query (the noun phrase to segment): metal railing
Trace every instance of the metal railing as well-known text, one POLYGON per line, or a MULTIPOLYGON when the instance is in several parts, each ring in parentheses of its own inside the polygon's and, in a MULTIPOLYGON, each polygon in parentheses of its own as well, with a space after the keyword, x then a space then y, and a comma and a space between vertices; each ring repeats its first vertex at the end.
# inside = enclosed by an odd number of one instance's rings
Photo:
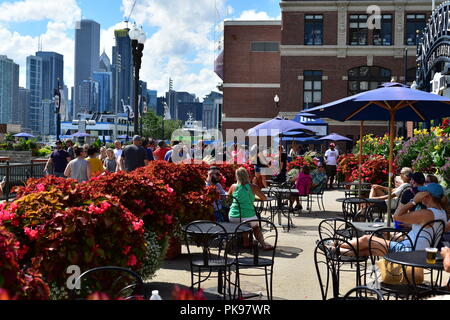
POLYGON ((15 194, 11 190, 16 186, 21 186, 25 184, 29 178, 40 178, 45 176, 44 170, 46 163, 38 163, 16 164, 11 164, 7 162, 0 165, 0 174, 1 178, 5 180, 6 183, 3 189, 3 194, 0 199, 4 200, 9 201, 9 199, 14 198, 15 194))

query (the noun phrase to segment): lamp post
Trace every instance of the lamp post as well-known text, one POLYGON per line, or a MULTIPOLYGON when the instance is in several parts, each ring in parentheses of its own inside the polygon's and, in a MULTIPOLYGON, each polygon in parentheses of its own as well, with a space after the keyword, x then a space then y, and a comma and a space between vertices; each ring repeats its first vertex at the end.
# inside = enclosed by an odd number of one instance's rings
POLYGON ((278 108, 279 108, 279 103, 280 99, 278 95, 276 94, 274 97, 275 107, 278 108))
POLYGON ((60 111, 61 103, 61 99, 60 84, 59 79, 58 77, 57 88, 55 89, 54 90, 55 106, 56 120, 56 140, 60 140, 61 126, 61 118, 60 111))
POLYGON ((129 32, 129 36, 131 40, 132 49, 134 66, 135 93, 134 102, 134 131, 136 135, 139 131, 139 72, 141 67, 141 63, 143 54, 144 45, 146 38, 145 34, 143 30, 137 28, 136 24, 134 24, 132 29, 129 32))

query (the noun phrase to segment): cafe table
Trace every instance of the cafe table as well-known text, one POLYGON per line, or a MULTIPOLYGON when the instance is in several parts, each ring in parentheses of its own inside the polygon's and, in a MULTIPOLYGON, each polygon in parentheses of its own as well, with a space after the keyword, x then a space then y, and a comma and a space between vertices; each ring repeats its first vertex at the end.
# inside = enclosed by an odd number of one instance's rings
MULTIPOLYGON (((436 264, 431 264, 427 263, 426 259, 427 255, 426 251, 422 250, 415 250, 417 251, 403 252, 390 252, 385 255, 384 258, 387 261, 401 265, 403 268, 403 272, 406 273, 406 267, 408 266, 413 267, 413 271, 416 268, 421 268, 431 270, 431 279, 430 283, 431 283, 430 291, 431 293, 435 292, 438 285, 433 280, 433 271, 437 271, 438 275, 436 278, 436 282, 443 278, 439 274, 444 270, 443 263, 443 259, 438 251, 436 258, 436 264)), ((417 286, 414 280, 414 275, 413 278, 413 282, 411 285, 417 286)))

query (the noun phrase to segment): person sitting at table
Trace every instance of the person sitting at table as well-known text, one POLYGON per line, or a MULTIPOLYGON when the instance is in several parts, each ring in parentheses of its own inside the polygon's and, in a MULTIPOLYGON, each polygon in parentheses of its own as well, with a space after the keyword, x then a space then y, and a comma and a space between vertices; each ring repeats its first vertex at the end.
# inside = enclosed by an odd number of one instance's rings
POLYGON ((440 253, 443 259, 443 263, 444 269, 447 273, 450 273, 450 248, 448 247, 442 247, 440 253))
POLYGON ((439 183, 439 182, 438 178, 434 175, 430 174, 428 174, 425 179, 425 184, 434 183, 439 183))
MULTIPOLYGON (((247 170, 243 167, 236 169, 235 175, 237 183, 232 185, 227 194, 233 196, 233 201, 229 213, 229 221, 232 223, 239 223, 251 220, 258 219, 254 206, 255 195, 262 200, 267 200, 266 196, 258 186, 250 183, 250 178, 247 170)), ((251 222, 251 226, 254 234, 264 250, 273 250, 272 246, 266 243, 257 222, 251 222)))
POLYGON ((322 164, 318 166, 318 168, 311 173, 312 178, 311 193, 316 194, 320 193, 322 189, 326 187, 327 178, 326 169, 325 165, 322 164))
POLYGON ((310 194, 311 190, 312 182, 312 178, 310 174, 310 168, 305 166, 301 168, 295 183, 296 188, 298 191, 298 195, 291 195, 290 198, 290 207, 295 209, 294 210, 302 211, 301 210, 303 209, 301 203, 299 199, 299 196, 306 196, 310 194), (296 206, 294 208, 293 206, 294 202, 296 202, 296 206))
MULTIPOLYGON (((400 242, 393 241, 372 237, 371 247, 374 248, 373 253, 383 255, 387 251, 412 251, 412 245, 417 242, 415 250, 425 250, 429 245, 429 240, 430 234, 424 232, 418 239, 418 233, 422 226, 431 221, 436 220, 440 220, 447 224, 447 217, 443 207, 447 201, 442 186, 438 184, 433 183, 428 185, 419 187, 418 192, 410 202, 402 207, 394 216, 394 220, 409 224, 411 224, 412 228, 408 235, 412 242, 411 244, 408 239, 400 242), (427 208, 411 212, 410 210, 418 204, 423 204, 427 208)), ((348 243, 354 248, 356 248, 356 241, 358 241, 359 249, 359 256, 369 256, 369 242, 372 235, 365 235, 357 239, 352 240, 348 243)), ((344 243, 340 249, 340 253, 344 255, 353 255, 351 248, 348 244, 344 243)))
MULTIPOLYGON (((402 168, 400 173, 400 177, 402 181, 402 184, 396 188, 392 189, 391 198, 392 196, 391 208, 396 208, 398 199, 396 199, 405 189, 410 186, 410 182, 412 175, 412 169, 407 167, 402 168)), ((388 194, 388 188, 380 185, 375 184, 371 188, 369 196, 370 199, 381 199, 386 201, 386 207, 381 208, 387 210, 387 203, 389 195, 388 194)))
MULTIPOLYGON (((418 192, 418 188, 424 185, 425 179, 425 177, 423 173, 419 172, 416 172, 412 174, 410 182, 410 186, 407 187, 399 200, 400 201, 395 212, 396 214, 399 210, 399 209, 411 201, 418 192)), ((414 207, 410 210, 411 212, 416 210, 425 209, 424 205, 422 204, 416 204, 418 205, 414 207)), ((399 222, 398 224, 404 228, 409 228, 410 226, 403 224, 399 222)))
MULTIPOLYGON (((220 183, 221 178, 220 175, 220 169, 217 167, 213 166, 209 168, 206 183, 207 186, 215 186, 217 193, 221 196, 226 195, 226 191, 225 191, 220 183)), ((214 204, 214 214, 217 222, 225 222, 225 220, 221 213, 222 207, 223 209, 221 202, 219 201, 215 201, 214 204)))

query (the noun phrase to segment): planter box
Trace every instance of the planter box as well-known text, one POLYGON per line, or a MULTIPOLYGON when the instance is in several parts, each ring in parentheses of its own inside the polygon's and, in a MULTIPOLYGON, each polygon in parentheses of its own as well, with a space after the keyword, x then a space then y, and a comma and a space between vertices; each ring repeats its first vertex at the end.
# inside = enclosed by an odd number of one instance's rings
POLYGON ((32 152, 31 150, 27 151, 18 151, 0 150, 0 157, 6 157, 10 158, 9 162, 12 163, 31 163, 32 158, 32 152))

